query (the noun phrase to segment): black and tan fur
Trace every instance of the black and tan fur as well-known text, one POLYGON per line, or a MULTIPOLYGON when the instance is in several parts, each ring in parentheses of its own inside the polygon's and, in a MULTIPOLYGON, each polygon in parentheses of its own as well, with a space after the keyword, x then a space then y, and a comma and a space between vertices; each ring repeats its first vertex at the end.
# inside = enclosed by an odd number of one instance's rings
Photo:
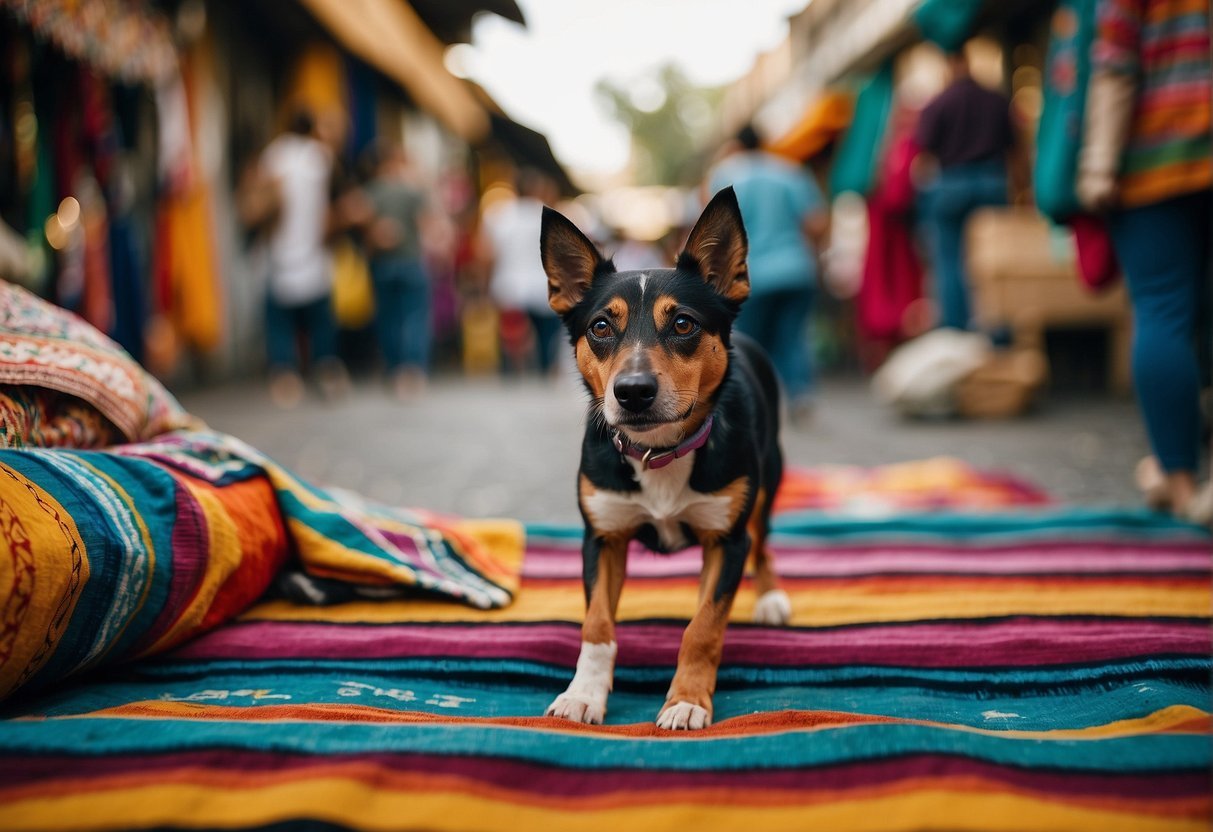
POLYGON ((540 244, 552 308, 564 319, 591 402, 580 466, 578 494, 585 525, 583 568, 587 608, 579 668, 568 690, 552 704, 547 713, 578 721, 601 722, 613 672, 616 612, 625 576, 627 544, 634 538, 657 552, 671 552, 698 543, 704 548, 698 608, 684 634, 677 669, 657 724, 670 728, 701 728, 709 723, 727 619, 748 559, 752 563, 759 600, 756 618, 765 623, 785 623, 790 612, 787 596, 778 590, 766 545, 771 506, 783 469, 778 441, 778 387, 770 362, 754 342, 730 330, 749 289, 746 237, 735 195, 729 188, 713 198, 694 228, 675 268, 620 273, 567 218, 545 208, 540 244), (612 442, 616 430, 636 448, 668 449, 693 436, 711 413, 714 420, 706 445, 660 470, 649 470, 637 460, 624 458, 612 442))

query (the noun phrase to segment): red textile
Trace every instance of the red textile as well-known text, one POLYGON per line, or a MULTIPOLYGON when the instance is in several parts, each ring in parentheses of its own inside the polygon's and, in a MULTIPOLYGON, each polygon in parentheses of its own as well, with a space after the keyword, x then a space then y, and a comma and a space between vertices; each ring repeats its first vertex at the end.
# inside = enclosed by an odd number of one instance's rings
POLYGON ((1106 222, 1102 217, 1081 213, 1070 217, 1068 223, 1074 234, 1079 275, 1083 285, 1092 292, 1099 292, 1114 286, 1120 275, 1120 270, 1106 222))
POLYGON ((907 335, 903 325, 906 308, 922 296, 922 269, 914 244, 911 219, 914 200, 914 190, 910 170, 918 149, 910 135, 904 134, 893 140, 885 159, 877 186, 868 198, 869 237, 861 285, 856 299, 859 332, 863 338, 873 341, 904 339, 907 335))

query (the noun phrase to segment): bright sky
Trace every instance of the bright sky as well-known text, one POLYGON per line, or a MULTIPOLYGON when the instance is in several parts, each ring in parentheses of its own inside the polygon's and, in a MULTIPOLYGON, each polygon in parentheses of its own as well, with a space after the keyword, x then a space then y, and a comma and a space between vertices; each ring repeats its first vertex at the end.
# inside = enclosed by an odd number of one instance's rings
POLYGON ((695 84, 716 85, 735 80, 748 71, 757 55, 777 45, 787 33, 787 17, 805 7, 807 0, 517 0, 529 25, 525 29, 494 15, 482 15, 474 27, 472 48, 462 54, 469 76, 483 86, 512 118, 546 134, 558 158, 569 168, 593 174, 607 174, 623 168, 628 156, 628 134, 600 109, 593 92, 596 81, 606 78, 618 83, 633 83, 664 63, 675 62, 695 84))

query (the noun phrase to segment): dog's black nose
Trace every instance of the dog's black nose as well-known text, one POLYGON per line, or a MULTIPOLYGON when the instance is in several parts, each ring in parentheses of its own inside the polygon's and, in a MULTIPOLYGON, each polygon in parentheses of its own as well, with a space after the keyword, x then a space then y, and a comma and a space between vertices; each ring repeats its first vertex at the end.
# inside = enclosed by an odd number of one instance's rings
POLYGON ((649 408, 655 400, 657 395, 657 380, 651 373, 632 373, 618 377, 614 384, 614 394, 619 403, 630 412, 639 413, 649 408))

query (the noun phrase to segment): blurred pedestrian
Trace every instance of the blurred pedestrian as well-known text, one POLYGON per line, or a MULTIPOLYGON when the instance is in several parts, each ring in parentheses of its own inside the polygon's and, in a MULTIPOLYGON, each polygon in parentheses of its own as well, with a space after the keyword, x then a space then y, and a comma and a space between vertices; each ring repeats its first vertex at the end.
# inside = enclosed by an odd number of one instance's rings
POLYGON ((555 203, 559 194, 554 180, 539 171, 523 168, 516 177, 516 196, 491 206, 485 213, 482 224, 482 255, 489 264, 490 283, 489 290, 501 313, 500 325, 507 364, 517 371, 526 361, 528 352, 533 354, 538 371, 546 376, 556 372, 560 322, 548 304, 547 279, 542 267, 538 247, 543 205, 555 203))
POLYGON ((934 288, 941 326, 963 329, 970 328, 971 314, 964 237, 966 224, 973 211, 984 206, 1005 205, 1008 201, 1008 174, 1023 183, 1026 171, 1021 164, 1008 98, 979 84, 972 76, 963 48, 947 56, 951 82, 921 113, 915 133, 916 145, 936 163, 938 174, 924 189, 921 214, 934 274, 934 288))
POLYGON ((1207 371, 1210 347, 1209 312, 1211 192, 1213 188, 1213 70, 1210 59, 1209 0, 1099 0, 1084 132, 1076 191, 1085 208, 1108 211, 1113 243, 1127 279, 1134 317, 1133 377, 1154 456, 1139 466, 1138 479, 1152 505, 1208 523, 1213 509, 1209 494, 1195 500, 1200 458, 1200 412, 1201 362, 1207 371))
POLYGON ((260 163, 266 179, 273 182, 279 194, 277 215, 268 239, 269 283, 266 304, 266 330, 271 396, 281 407, 297 406, 304 392, 299 341, 307 342, 307 364, 326 398, 341 395, 348 387, 348 375, 337 353, 337 332, 331 305, 332 264, 327 242, 330 217, 330 183, 333 160, 329 148, 314 136, 314 121, 309 112, 301 110, 291 116, 288 130, 271 142, 262 155, 260 163))
POLYGON ((668 268, 670 262, 659 247, 651 242, 640 239, 623 229, 617 229, 612 232, 611 237, 603 248, 611 253, 611 260, 619 272, 655 268, 668 268))
POLYGON ((710 173, 707 183, 712 194, 731 184, 735 189, 748 237, 751 292, 735 324, 739 330, 756 339, 769 354, 782 381, 793 419, 803 419, 812 414, 815 376, 808 344, 808 323, 819 277, 816 247, 823 242, 828 229, 828 207, 814 179, 805 169, 761 149, 760 137, 752 125, 742 128, 726 156, 710 173))
POLYGON ((403 399, 413 398, 423 391, 428 377, 432 334, 431 318, 432 306, 431 284, 425 265, 422 242, 428 209, 428 198, 423 188, 414 182, 404 148, 397 142, 382 141, 373 146, 368 157, 370 176, 364 190, 369 202, 370 215, 364 227, 364 240, 369 256, 376 305, 375 326, 384 365, 397 396, 403 399))

